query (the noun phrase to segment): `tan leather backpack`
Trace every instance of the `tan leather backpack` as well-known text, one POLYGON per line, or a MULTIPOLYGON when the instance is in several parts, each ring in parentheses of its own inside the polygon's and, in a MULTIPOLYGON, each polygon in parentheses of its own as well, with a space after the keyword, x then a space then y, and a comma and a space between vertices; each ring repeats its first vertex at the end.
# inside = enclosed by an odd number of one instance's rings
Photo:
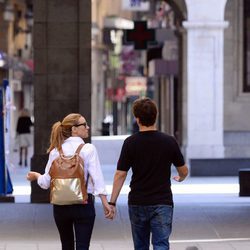
POLYGON ((59 205, 82 204, 86 204, 88 199, 87 188, 85 184, 84 173, 84 163, 82 159, 79 154, 84 144, 80 144, 77 149, 73 156, 65 156, 62 150, 59 151, 59 156, 52 163, 49 173, 51 177, 50 192, 50 202, 53 204, 59 205))

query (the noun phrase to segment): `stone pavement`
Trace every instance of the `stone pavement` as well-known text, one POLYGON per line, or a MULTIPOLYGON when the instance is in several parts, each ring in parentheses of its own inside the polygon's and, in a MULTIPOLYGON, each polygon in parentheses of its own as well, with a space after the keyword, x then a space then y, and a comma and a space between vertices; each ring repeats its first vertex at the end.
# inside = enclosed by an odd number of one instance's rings
MULTIPOLYGON (((232 195, 217 195, 215 203, 213 200, 213 195, 202 197, 198 195, 186 195, 182 201, 183 195, 176 194, 176 197, 173 230, 170 241, 172 250, 191 249, 199 249, 206 250, 217 249, 224 250, 231 249, 246 250, 250 249, 250 224, 249 215, 250 213, 249 198, 244 198, 240 201, 232 195)), ((52 207, 48 204, 40 204, 20 203, 12 204, 4 203, 0 205, 0 250, 55 250, 60 249, 60 244, 58 234, 52 216, 52 207)), ((119 200, 118 205, 118 213, 117 218, 113 221, 105 220, 103 214, 101 204, 97 202, 96 207, 97 217, 95 225, 90 250, 128 250, 133 248, 126 204, 125 205, 126 195, 122 195, 119 200)))
MULTIPOLYGON (((242 250, 250 250, 250 197, 239 197, 238 177, 196 178, 189 177, 184 183, 173 183, 174 200, 175 204, 173 226, 173 232, 170 239, 171 246, 171 250, 182 250, 186 249, 191 250, 229 250, 233 249, 242 250)), ((30 204, 29 200, 30 188, 29 183, 25 181, 25 176, 29 168, 20 167, 16 164, 17 162, 16 156, 13 156, 9 167, 14 188, 14 193, 16 200, 16 204, 0 203, 0 250, 57 250, 61 249, 58 233, 53 220, 52 211, 52 206, 49 204, 30 204)), ((102 207, 98 198, 96 204, 96 210, 97 216, 93 233, 90 250, 128 250, 133 249, 131 234, 126 202, 127 198, 127 193, 129 189, 127 180, 118 201, 118 211, 117 218, 113 221, 106 220, 103 215, 102 207)), ((115 165, 103 165, 103 170, 109 194, 110 194, 115 165)))

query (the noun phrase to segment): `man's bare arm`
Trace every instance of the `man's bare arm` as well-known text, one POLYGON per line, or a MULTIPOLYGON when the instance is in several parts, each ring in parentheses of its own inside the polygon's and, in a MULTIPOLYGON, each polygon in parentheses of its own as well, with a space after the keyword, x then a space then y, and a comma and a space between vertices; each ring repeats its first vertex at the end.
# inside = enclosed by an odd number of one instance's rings
POLYGON ((182 181, 187 177, 188 173, 188 167, 185 165, 184 165, 180 167, 176 167, 178 174, 178 176, 174 176, 173 179, 176 181, 180 182, 182 181))
POLYGON ((120 193, 122 187, 126 178, 127 174, 127 172, 125 171, 117 170, 115 173, 113 183, 113 188, 110 201, 113 203, 116 203, 116 201, 120 193))

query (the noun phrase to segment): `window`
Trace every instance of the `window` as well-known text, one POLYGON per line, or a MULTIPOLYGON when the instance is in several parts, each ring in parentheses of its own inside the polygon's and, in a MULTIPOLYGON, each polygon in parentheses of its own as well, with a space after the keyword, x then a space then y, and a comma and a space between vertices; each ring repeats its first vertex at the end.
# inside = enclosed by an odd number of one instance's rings
POLYGON ((248 0, 244 0, 244 80, 243 91, 246 92, 250 92, 250 1, 248 0))

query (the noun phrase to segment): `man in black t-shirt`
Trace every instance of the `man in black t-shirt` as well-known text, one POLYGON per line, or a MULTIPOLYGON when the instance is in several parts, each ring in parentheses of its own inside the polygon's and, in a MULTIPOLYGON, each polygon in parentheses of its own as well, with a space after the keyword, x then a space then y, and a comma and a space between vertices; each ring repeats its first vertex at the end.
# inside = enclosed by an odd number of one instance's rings
POLYGON ((156 126, 157 108, 154 102, 148 98, 142 98, 136 100, 133 105, 133 112, 139 127, 139 132, 132 135, 125 140, 122 148, 114 178, 113 188, 110 203, 115 211, 116 201, 127 175, 128 170, 132 168, 132 175, 130 185, 131 190, 128 197, 129 213, 131 224, 134 247, 137 250, 144 250, 149 249, 150 241, 150 231, 152 234, 152 243, 155 250, 165 250, 169 249, 169 237, 171 233, 172 226, 173 206, 173 201, 171 187, 171 165, 174 164, 179 175, 172 178, 179 182, 183 181, 188 174, 188 169, 185 163, 176 140, 171 136, 157 131, 156 126))

